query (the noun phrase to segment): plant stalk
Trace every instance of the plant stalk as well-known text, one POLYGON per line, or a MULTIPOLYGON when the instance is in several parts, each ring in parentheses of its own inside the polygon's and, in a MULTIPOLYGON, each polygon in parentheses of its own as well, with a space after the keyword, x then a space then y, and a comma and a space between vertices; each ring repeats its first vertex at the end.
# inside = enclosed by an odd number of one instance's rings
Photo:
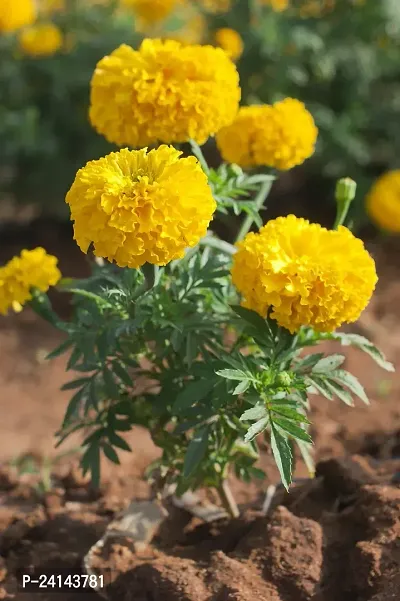
POLYGON ((232 492, 226 479, 225 478, 217 488, 217 491, 225 509, 232 518, 238 518, 240 514, 237 504, 233 496, 232 492))
MULTIPOLYGON (((263 183, 260 188, 258 193, 255 199, 256 210, 260 211, 271 189, 274 180, 271 178, 263 183)), ((244 220, 241 226, 237 236, 235 242, 236 243, 242 240, 246 235, 249 231, 252 225, 254 220, 253 216, 249 214, 244 220)))

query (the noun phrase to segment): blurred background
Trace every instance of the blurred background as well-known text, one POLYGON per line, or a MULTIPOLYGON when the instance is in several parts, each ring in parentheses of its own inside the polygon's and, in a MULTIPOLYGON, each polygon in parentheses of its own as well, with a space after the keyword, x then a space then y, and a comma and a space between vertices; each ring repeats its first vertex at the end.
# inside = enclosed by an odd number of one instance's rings
MULTIPOLYGON (((380 282, 375 296, 356 327, 382 347, 392 361, 400 365, 400 269, 398 236, 380 230, 376 223, 370 222, 365 210, 365 197, 377 178, 388 171, 400 169, 400 0, 0 0, 0 265, 25 248, 40 246, 59 257, 61 270, 66 277, 87 274, 89 265, 72 240, 72 231, 64 198, 79 167, 115 149, 93 130, 88 122, 89 83, 97 61, 124 42, 136 48, 144 37, 174 38, 185 43, 207 43, 222 46, 237 63, 242 86, 242 104, 271 103, 290 95, 303 101, 313 116, 320 131, 315 155, 300 167, 282 175, 273 188, 265 217, 295 213, 331 227, 335 215, 334 192, 336 178, 349 176, 358 182, 357 196, 351 208, 351 228, 364 239, 377 261, 380 282)), ((66 378, 64 358, 48 364, 43 358, 59 341, 59 336, 28 311, 0 319, 0 459, 24 453, 53 454, 53 435, 62 418, 69 392, 58 392, 66 378)), ((358 449, 367 433, 381 432, 400 442, 399 378, 383 376, 357 357, 350 359, 376 405, 371 409, 321 405, 318 431, 324 454, 358 449)), ((205 146, 206 157, 214 165, 220 160, 212 139, 205 146)), ((398 187, 390 189, 400 225, 400 177, 398 187)), ((55 296, 57 311, 68 314, 68 298, 55 296)), ((236 222, 220 223, 222 234, 230 238, 236 222)))

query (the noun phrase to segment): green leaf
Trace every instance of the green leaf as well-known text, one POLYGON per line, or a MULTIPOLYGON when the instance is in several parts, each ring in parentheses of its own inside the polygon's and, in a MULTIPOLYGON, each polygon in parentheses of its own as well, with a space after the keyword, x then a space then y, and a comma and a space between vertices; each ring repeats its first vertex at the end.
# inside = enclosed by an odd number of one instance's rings
POLYGON ((121 437, 113 431, 108 431, 107 434, 108 439, 112 445, 121 449, 125 451, 131 452, 131 448, 129 444, 121 437))
POLYGON ((315 477, 315 466, 312 453, 312 446, 302 441, 297 439, 296 442, 308 471, 311 478, 315 477))
POLYGON ((91 378, 87 377, 83 378, 71 381, 65 384, 61 387, 61 390, 69 390, 73 389, 78 388, 87 384, 90 382, 91 378))
POLYGON ((271 337, 271 331, 269 327, 268 322, 264 319, 256 312, 238 305, 231 305, 231 309, 244 320, 248 323, 255 327, 258 333, 263 333, 270 337, 271 337))
POLYGON ((88 448, 84 454, 81 460, 81 465, 83 469, 85 475, 89 470, 91 474, 91 480, 93 488, 99 488, 100 484, 100 450, 98 445, 93 445, 88 448))
POLYGON ((267 417, 262 418, 250 427, 244 437, 245 442, 248 442, 254 439, 255 437, 266 429, 269 423, 269 416, 265 416, 267 417))
POLYGON ((345 355, 335 354, 323 358, 318 361, 312 369, 312 373, 319 373, 323 374, 327 372, 330 372, 338 368, 345 360, 345 355))
POLYGON ((77 417, 79 413, 79 409, 82 401, 83 401, 86 390, 82 388, 73 396, 69 402, 64 418, 62 428, 65 428, 69 423, 73 417, 77 417))
POLYGON ((105 442, 103 442, 102 445, 103 451, 106 457, 112 462, 118 465, 120 464, 120 462, 118 456, 116 452, 112 446, 105 442))
POLYGON ((194 473, 206 454, 207 449, 209 428, 207 425, 193 432, 195 433, 189 444, 185 455, 183 469, 183 478, 188 478, 194 473))
POLYGON ((291 446, 288 440, 274 427, 273 423, 271 423, 271 449, 281 477, 282 482, 287 491, 289 489, 292 479, 292 461, 293 463, 291 446))
POLYGON ((287 433, 291 436, 296 439, 302 440, 308 443, 312 443, 312 440, 309 434, 302 428, 294 423, 290 420, 283 418, 278 417, 277 419, 274 416, 273 423, 278 426, 287 433))
POLYGON ((238 395, 245 392, 249 387, 250 385, 250 381, 248 380, 244 380, 238 384, 234 390, 232 394, 234 395, 238 395))
POLYGON ((247 410, 240 416, 240 420, 243 421, 253 421, 258 420, 266 416, 267 416, 267 410, 265 406, 260 404, 247 410))
POLYGON ((393 364, 387 361, 383 353, 373 344, 366 338, 356 334, 336 333, 333 334, 333 338, 340 341, 344 346, 349 345, 355 346, 372 357, 378 365, 387 371, 392 372, 396 371, 393 364))
POLYGON ((345 386, 349 388, 351 392, 360 398, 365 404, 369 405, 369 400, 363 387, 357 378, 352 374, 344 370, 336 370, 330 374, 330 378, 334 380, 340 384, 345 386))
POLYGON ((122 364, 119 360, 115 360, 112 362, 112 366, 114 373, 126 386, 131 387, 133 386, 133 382, 131 377, 122 364))
POLYGON ((46 360, 54 359, 55 358, 61 355, 67 351, 70 347, 74 345, 74 341, 73 340, 69 338, 57 347, 46 356, 46 360))
POLYGON ((102 372, 105 386, 107 393, 111 399, 119 399, 120 395, 119 388, 115 380, 111 371, 106 367, 104 367, 102 372))
POLYGON ((352 397, 350 393, 346 390, 339 384, 334 381, 331 380, 326 382, 327 386, 331 389, 332 393, 335 395, 347 405, 350 406, 354 406, 354 402, 352 397))
POLYGON ((297 372, 303 373, 306 371, 310 371, 312 367, 318 363, 324 356, 322 352, 308 355, 304 358, 294 364, 294 371, 297 372))
POLYGON ((78 362, 82 356, 82 354, 81 350, 77 347, 75 347, 72 352, 67 363, 67 370, 73 369, 78 362))
POLYGON ((178 412, 191 406, 196 402, 207 396, 214 387, 215 383, 212 379, 204 379, 200 380, 192 381, 186 385, 185 389, 178 394, 173 405, 172 410, 174 412, 178 412))
POLYGON ((322 378, 316 376, 314 377, 308 377, 306 378, 306 382, 307 384, 315 387, 320 394, 329 400, 333 400, 332 390, 328 387, 326 383, 322 378))
POLYGON ((216 371, 215 373, 220 376, 227 379, 232 380, 238 380, 240 381, 247 380, 248 376, 243 372, 238 370, 228 369, 222 369, 224 370, 216 371))
POLYGON ((273 404, 271 407, 271 410, 273 413, 294 421, 301 423, 309 424, 310 423, 306 416, 292 408, 284 405, 277 405, 273 404))

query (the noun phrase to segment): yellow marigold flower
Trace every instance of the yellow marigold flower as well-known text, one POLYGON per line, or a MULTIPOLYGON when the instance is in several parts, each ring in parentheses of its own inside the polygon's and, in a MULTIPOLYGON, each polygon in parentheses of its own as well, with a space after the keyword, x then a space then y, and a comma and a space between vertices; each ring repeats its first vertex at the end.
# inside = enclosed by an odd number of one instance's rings
POLYGON ((109 56, 104 57, 97 65, 91 84, 90 120, 94 128, 108 140, 121 146, 141 147, 158 141, 166 143, 185 142, 191 138, 202 145, 208 137, 233 120, 237 112, 240 97, 239 78, 236 68, 223 50, 209 46, 185 46, 174 40, 145 39, 137 52, 127 45, 122 45, 109 56))
POLYGON ((285 10, 289 7, 289 0, 260 0, 260 3, 264 5, 269 6, 276 12, 281 12, 285 10))
POLYGON ((233 257, 232 281, 243 296, 243 306, 253 310, 265 317, 269 308, 273 309, 270 316, 292 333, 302 326, 312 326, 316 331, 331 332, 343 324, 356 321, 369 302, 377 281, 375 263, 364 247, 363 242, 355 237, 346 227, 340 226, 337 231, 328 230, 317 224, 311 224, 306 220, 291 215, 270 221, 257 233, 249 233, 238 245, 238 251, 233 257))
POLYGON ((40 23, 23 30, 19 35, 19 45, 24 53, 33 57, 50 56, 56 53, 63 46, 63 34, 59 27, 52 23, 40 23))
POLYGON ((74 237, 82 251, 86 253, 92 242, 96 256, 107 258, 120 266, 137 268, 147 262, 157 265, 163 265, 184 255, 185 248, 195 246, 206 231, 216 207, 205 175, 195 157, 179 158, 182 153, 171 147, 163 145, 154 150, 143 149, 136 151, 125 149, 89 163, 78 171, 76 178, 66 198, 71 210, 71 218, 74 222, 74 237))
POLYGON ((0 314, 6 315, 8 310, 12 308, 17 311, 28 301, 32 298, 31 293, 31 288, 36 288, 45 293, 50 287, 56 285, 62 275, 57 267, 58 261, 56 257, 47 254, 43 248, 39 247, 33 250, 22 250, 20 256, 15 257, 9 261, 6 265, 0 268, 0 314))
POLYGON ((287 98, 272 105, 258 105, 241 108, 235 120, 229 125, 219 131, 216 137, 218 147, 224 160, 231 163, 235 163, 243 167, 250 167, 263 165, 276 168, 280 170, 287 170, 302 163, 313 154, 318 133, 313 118, 302 103, 295 99, 287 98))
POLYGON ((216 44, 224 50, 233 61, 239 59, 243 52, 244 46, 243 41, 239 33, 232 29, 228 28, 221 28, 216 31, 215 36, 215 40, 216 44))
POLYGON ((127 8, 133 11, 134 15, 142 21, 144 25, 151 25, 162 21, 172 13, 176 6, 178 0, 121 0, 121 4, 123 8, 127 8))
POLYGON ((25 26, 30 25, 36 20, 36 6, 34 0, 0 0, 0 32, 13 32, 25 26))
POLYGON ((375 182, 367 196, 366 201, 366 209, 370 217, 377 225, 383 229, 393 233, 400 233, 400 170, 394 170, 384 174, 375 182))

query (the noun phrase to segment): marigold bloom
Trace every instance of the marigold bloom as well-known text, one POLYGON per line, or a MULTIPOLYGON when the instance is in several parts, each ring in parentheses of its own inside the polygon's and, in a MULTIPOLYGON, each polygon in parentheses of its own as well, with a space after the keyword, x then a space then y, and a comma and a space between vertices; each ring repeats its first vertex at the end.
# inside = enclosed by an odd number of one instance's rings
POLYGON ((41 23, 22 30, 19 36, 19 45, 24 53, 33 57, 50 56, 56 53, 63 46, 63 34, 59 27, 52 23, 41 23))
POLYGON ((240 108, 238 115, 232 123, 219 131, 216 137, 218 147, 224 160, 231 163, 235 163, 243 167, 264 166, 274 167, 280 170, 287 170, 302 163, 313 154, 318 133, 317 128, 311 115, 300 101, 291 98, 287 98, 272 105, 258 105, 240 108))
POLYGON ((57 267, 58 261, 56 257, 47 254, 43 248, 39 247, 33 250, 22 250, 20 255, 13 258, 4 266, 0 268, 0 314, 7 314, 9 309, 20 310, 23 305, 32 298, 31 293, 31 288, 36 288, 45 293, 50 287, 56 285, 62 275, 57 267))
POLYGON ((369 216, 377 225, 383 229, 393 233, 400 233, 400 170, 394 170, 384 174, 375 182, 367 196, 366 201, 366 209, 369 216))
POLYGON ((121 6, 129 9, 133 11, 134 15, 142 21, 144 25, 151 25, 162 21, 172 13, 178 1, 179 0, 121 0, 121 6))
POLYGON ((234 62, 239 59, 243 52, 244 46, 243 41, 239 33, 232 29, 228 28, 221 28, 216 31, 215 35, 215 39, 216 45, 222 48, 234 62))
POLYGON ((240 97, 239 78, 235 66, 222 49, 200 45, 186 46, 174 40, 145 39, 137 52, 127 45, 122 45, 109 56, 104 57, 97 65, 91 84, 90 120, 95 129, 113 143, 135 147, 141 147, 158 141, 168 143, 185 142, 191 138, 202 145, 208 137, 233 120, 237 112, 240 97))
POLYGON ((285 10, 289 7, 289 1, 291 0, 260 0, 260 3, 264 5, 269 6, 276 12, 281 12, 285 10))
POLYGON ((25 26, 30 25, 36 20, 36 6, 34 0, 1 0, 0 5, 0 32, 8 33, 13 32, 25 26))
POLYGON ((302 326, 312 326, 316 331, 329 332, 343 324, 356 321, 369 302, 377 281, 375 263, 364 247, 363 242, 355 237, 346 227, 340 226, 338 230, 328 230, 317 224, 311 224, 306 220, 291 215, 270 221, 257 233, 250 233, 238 245, 238 251, 233 257, 232 281, 243 296, 243 305, 265 317, 269 308, 273 309, 270 316, 292 333, 302 326))
POLYGON ((163 265, 184 255, 185 248, 195 246, 206 231, 216 207, 205 175, 195 157, 179 158, 182 153, 171 147, 163 145, 149 152, 145 149, 134 151, 125 149, 89 163, 78 171, 76 178, 66 198, 71 210, 71 217, 74 222, 74 237, 82 251, 86 253, 92 242, 96 256, 104 257, 122 267, 126 266, 136 268, 147 262, 157 265, 163 265))

